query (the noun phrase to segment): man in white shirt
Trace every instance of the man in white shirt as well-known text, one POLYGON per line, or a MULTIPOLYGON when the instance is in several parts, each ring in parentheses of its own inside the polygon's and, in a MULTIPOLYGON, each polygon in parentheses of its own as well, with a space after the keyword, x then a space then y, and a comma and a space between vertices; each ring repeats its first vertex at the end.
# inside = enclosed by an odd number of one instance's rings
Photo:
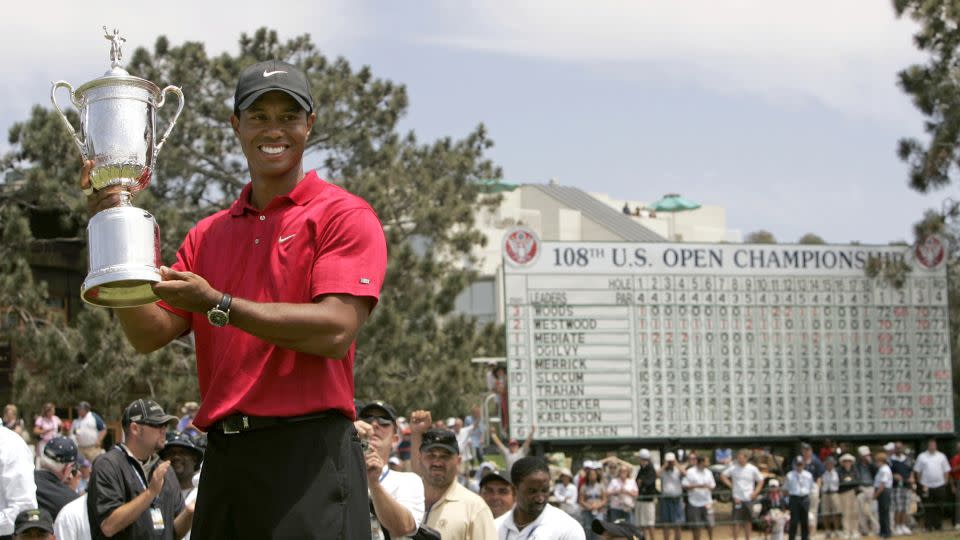
POLYGON ((887 454, 884 452, 878 452, 875 457, 878 469, 874 479, 874 497, 877 501, 878 505, 878 516, 880 533, 880 537, 887 538, 891 536, 890 518, 891 500, 891 494, 893 486, 893 474, 891 469, 887 463, 887 454))
POLYGON ((16 517, 23 511, 37 508, 36 489, 34 474, 34 459, 33 454, 27 446, 22 437, 13 431, 4 427, 0 427, 0 536, 8 536, 13 534, 16 517))
POLYGON ((686 522, 693 534, 693 540, 700 540, 700 529, 707 528, 709 539, 712 540, 712 529, 708 516, 709 509, 712 504, 712 491, 716 486, 712 471, 706 467, 705 457, 696 456, 696 466, 688 468, 681 483, 688 493, 687 499, 686 522))
POLYGON ((370 444, 365 455, 369 493, 373 511, 371 515, 371 536, 373 540, 384 540, 383 530, 387 531, 391 539, 409 538, 416 532, 420 525, 425 508, 423 483, 418 474, 394 471, 387 466, 390 454, 400 442, 396 421, 397 415, 393 407, 382 401, 372 401, 358 411, 358 420, 371 426, 370 444))
POLYGON ((786 475, 786 489, 788 493, 790 513, 791 517, 788 536, 789 540, 795 540, 797 525, 801 527, 801 540, 809 540, 809 520, 805 519, 808 515, 810 507, 810 496, 815 486, 812 474, 804 468, 805 463, 802 456, 797 456, 794 460, 794 468, 786 475), (795 516, 802 516, 802 519, 794 519, 795 516))
POLYGON ((926 451, 918 455, 914 469, 914 475, 921 487, 921 496, 924 502, 925 526, 927 530, 939 530, 942 526, 942 509, 947 503, 947 490, 946 486, 949 478, 950 466, 946 456, 937 449, 936 439, 929 439, 926 451))
POLYGON ((511 478, 516 494, 516 503, 513 509, 495 520, 497 535, 500 540, 585 540, 584 530, 575 519, 560 509, 548 504, 551 489, 551 480, 548 464, 540 457, 524 457, 515 462, 511 469, 511 478))
POLYGON ((737 539, 738 529, 743 529, 746 540, 750 540, 752 525, 751 504, 758 496, 763 486, 763 478, 758 469, 752 464, 748 463, 748 450, 740 450, 737 454, 735 464, 723 471, 721 475, 721 480, 727 487, 732 489, 732 534, 733 540, 737 539))
POLYGON ((106 434, 106 425, 100 416, 96 413, 91 411, 90 403, 82 400, 77 406, 78 416, 71 425, 71 436, 77 444, 81 454, 92 462, 97 457, 104 452, 102 442, 106 434))
POLYGON ((83 494, 78 498, 65 505, 58 514, 53 525, 55 535, 58 540, 91 540, 91 532, 87 510, 87 495, 83 494))

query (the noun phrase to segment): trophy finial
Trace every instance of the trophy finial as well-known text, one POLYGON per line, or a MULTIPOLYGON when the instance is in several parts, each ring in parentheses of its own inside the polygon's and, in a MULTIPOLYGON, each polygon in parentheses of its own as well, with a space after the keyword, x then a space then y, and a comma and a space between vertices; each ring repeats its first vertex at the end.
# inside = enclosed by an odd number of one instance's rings
POLYGON ((110 58, 111 60, 111 68, 119 68, 122 60, 122 43, 127 40, 119 34, 119 30, 115 28, 112 34, 108 31, 105 25, 103 27, 105 33, 104 37, 111 42, 110 58))

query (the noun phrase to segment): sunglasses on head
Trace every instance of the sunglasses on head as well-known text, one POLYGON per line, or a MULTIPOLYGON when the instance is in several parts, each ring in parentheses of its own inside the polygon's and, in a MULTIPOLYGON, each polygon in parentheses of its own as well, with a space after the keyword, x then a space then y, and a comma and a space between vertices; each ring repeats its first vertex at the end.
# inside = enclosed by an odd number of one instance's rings
POLYGON ((360 420, 372 425, 376 423, 383 427, 389 426, 393 424, 393 421, 387 418, 380 416, 364 416, 366 417, 360 418, 360 420))

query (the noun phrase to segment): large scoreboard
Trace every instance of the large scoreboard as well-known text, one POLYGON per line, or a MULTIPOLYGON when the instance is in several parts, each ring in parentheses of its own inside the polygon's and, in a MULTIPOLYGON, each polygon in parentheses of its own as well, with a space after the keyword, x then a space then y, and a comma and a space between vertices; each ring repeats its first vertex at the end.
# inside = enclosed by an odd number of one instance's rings
POLYGON ((542 242, 531 229, 510 230, 503 242, 507 350, 509 426, 512 436, 524 438, 535 425, 537 439, 555 441, 899 435, 953 433, 952 381, 944 245, 935 237, 920 247, 644 243, 580 242, 542 242), (865 276, 865 266, 874 256, 887 263, 906 262, 910 269, 902 288, 865 276))

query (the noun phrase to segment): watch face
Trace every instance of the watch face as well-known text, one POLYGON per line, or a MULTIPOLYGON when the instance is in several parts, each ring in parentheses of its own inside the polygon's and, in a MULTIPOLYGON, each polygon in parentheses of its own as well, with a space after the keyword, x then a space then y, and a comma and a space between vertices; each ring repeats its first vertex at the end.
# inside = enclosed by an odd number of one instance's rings
POLYGON ((220 327, 225 326, 228 322, 228 314, 218 309, 212 309, 208 314, 208 320, 212 325, 220 327))

